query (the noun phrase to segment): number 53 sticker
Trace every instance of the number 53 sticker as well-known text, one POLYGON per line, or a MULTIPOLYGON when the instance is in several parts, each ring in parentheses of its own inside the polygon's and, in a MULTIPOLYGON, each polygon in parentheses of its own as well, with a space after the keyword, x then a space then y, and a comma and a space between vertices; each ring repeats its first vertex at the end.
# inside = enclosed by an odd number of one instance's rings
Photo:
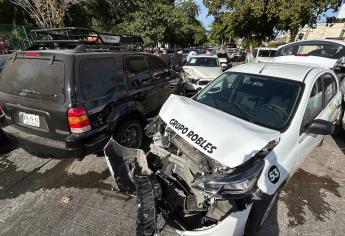
POLYGON ((270 181, 270 182, 274 184, 278 182, 280 175, 279 169, 275 166, 273 166, 269 169, 268 173, 268 177, 270 181))

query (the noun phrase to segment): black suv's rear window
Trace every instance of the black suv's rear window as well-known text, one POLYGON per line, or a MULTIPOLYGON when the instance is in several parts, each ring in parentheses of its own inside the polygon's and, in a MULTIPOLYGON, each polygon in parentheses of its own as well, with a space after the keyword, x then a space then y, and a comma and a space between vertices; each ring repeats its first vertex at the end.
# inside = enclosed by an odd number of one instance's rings
POLYGON ((41 100, 59 102, 63 102, 65 97, 64 90, 64 64, 60 61, 54 61, 51 64, 50 60, 36 59, 25 59, 17 58, 13 62, 11 58, 3 70, 0 79, 0 91, 15 95, 41 100))

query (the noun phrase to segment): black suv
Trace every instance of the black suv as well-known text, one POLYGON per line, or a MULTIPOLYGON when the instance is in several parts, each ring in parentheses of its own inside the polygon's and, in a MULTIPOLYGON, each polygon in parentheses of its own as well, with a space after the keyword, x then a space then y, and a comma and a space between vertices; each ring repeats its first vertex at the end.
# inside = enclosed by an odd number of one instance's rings
POLYGON ((69 27, 69 28, 49 30, 34 30, 35 34, 44 34, 44 40, 35 40, 33 50, 22 51, 11 54, 0 76, 0 110, 5 114, 1 120, 2 129, 6 136, 16 141, 30 153, 54 156, 82 157, 90 153, 102 149, 111 136, 125 146, 136 148, 140 147, 144 139, 143 127, 148 117, 154 116, 170 94, 175 92, 180 81, 180 77, 168 68, 164 62, 155 56, 137 52, 120 52, 118 35, 114 35, 104 34, 89 30, 69 27))

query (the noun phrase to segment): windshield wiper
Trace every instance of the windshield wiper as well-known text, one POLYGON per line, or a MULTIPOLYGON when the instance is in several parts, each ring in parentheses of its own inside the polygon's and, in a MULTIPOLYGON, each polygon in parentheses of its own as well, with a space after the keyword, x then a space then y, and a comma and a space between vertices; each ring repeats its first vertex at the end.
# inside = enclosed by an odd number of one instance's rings
POLYGON ((224 96, 222 96, 227 102, 235 107, 236 107, 237 110, 243 115, 245 119, 252 123, 255 123, 251 115, 241 108, 242 107, 238 104, 230 101, 230 99, 224 96))

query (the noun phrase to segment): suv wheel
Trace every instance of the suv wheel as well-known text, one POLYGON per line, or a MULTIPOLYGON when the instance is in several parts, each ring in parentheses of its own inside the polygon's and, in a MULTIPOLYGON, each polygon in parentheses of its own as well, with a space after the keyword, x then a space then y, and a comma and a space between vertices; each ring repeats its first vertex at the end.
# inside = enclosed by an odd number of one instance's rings
POLYGON ((120 124, 116 129, 114 133, 114 138, 117 142, 126 147, 131 148, 140 148, 142 144, 144 135, 143 130, 141 123, 137 120, 129 120, 131 121, 126 121, 120 124))

